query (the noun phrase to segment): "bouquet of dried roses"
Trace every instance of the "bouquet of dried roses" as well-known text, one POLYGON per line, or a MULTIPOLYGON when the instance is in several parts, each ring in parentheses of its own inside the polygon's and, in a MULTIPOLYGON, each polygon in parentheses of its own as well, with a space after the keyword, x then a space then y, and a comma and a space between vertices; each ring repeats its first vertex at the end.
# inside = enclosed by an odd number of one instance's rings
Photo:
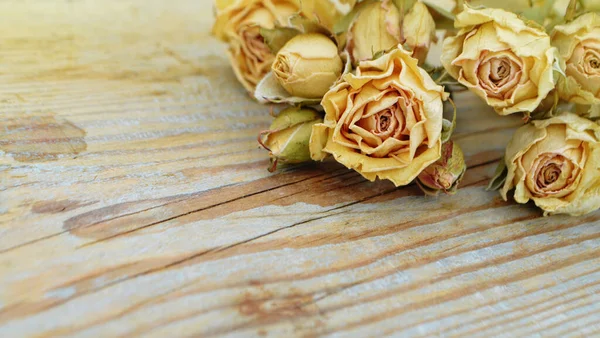
POLYGON ((510 0, 504 3, 488 0, 216 0, 216 21, 212 33, 229 44, 228 55, 236 76, 253 98, 262 103, 288 105, 276 115, 270 128, 260 133, 257 140, 271 154, 271 171, 279 164, 323 160, 329 156, 373 182, 376 178, 388 180, 399 187, 414 182, 427 194, 454 193, 466 169, 461 149, 451 139, 457 115, 455 106, 452 121, 444 119, 443 111, 454 106, 450 97, 451 89, 468 89, 480 97, 500 115, 524 113, 526 123, 517 130, 490 185, 491 189, 500 189, 504 198, 514 188, 514 199, 521 204, 532 200, 547 213, 583 214, 600 208, 600 128, 595 121, 600 115, 600 25, 597 0, 532 1, 510 0), (426 64, 429 49, 442 31, 445 37, 440 58, 441 68, 426 64))

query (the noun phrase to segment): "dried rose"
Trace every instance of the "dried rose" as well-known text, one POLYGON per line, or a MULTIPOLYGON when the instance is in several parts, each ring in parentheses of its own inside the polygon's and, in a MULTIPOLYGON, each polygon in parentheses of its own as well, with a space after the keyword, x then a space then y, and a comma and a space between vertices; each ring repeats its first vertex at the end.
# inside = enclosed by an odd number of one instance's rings
POLYGON ((518 128, 506 150, 505 160, 507 175, 501 194, 506 201, 508 191, 515 188, 514 199, 519 203, 526 203, 531 199, 547 214, 560 214, 581 215, 600 208, 600 138, 600 126, 573 113, 565 113, 546 120, 537 120, 518 128))
POLYGON ((500 9, 475 9, 465 6, 464 11, 457 15, 455 25, 460 30, 457 36, 448 38, 444 41, 441 61, 447 71, 462 84, 482 98, 502 116, 518 112, 530 113, 536 109, 540 103, 554 87, 553 65, 556 51, 550 44, 550 38, 542 29, 530 26, 514 14, 500 9))
POLYGON ((334 82, 338 79, 342 72, 343 63, 338 53, 338 49, 336 45, 332 40, 325 36, 320 34, 302 34, 294 37, 285 44, 279 51, 272 66, 273 73, 281 86, 290 94, 294 96, 308 98, 321 98, 329 89, 334 82))
POLYGON ((417 61, 399 46, 376 60, 360 62, 355 74, 350 73, 343 76, 343 81, 331 88, 321 101, 326 115, 323 123, 314 125, 310 143, 311 157, 315 160, 323 160, 328 154, 332 154, 336 160, 349 168, 354 169, 370 181, 374 181, 377 177, 390 180, 397 186, 405 185, 411 182, 421 171, 440 157, 442 125, 443 102, 447 96, 442 87, 435 84, 429 75, 417 65, 417 61))
POLYGON ((466 166, 462 151, 459 146, 452 141, 448 141, 442 145, 441 155, 440 159, 423 170, 418 176, 416 181, 419 186, 426 194, 436 196, 442 191, 447 194, 452 194, 456 193, 459 184, 466 170, 466 166))
POLYGON ((295 107, 289 107, 279 113, 272 123, 268 130, 264 131, 259 134, 258 141, 266 150, 270 151, 270 155, 272 164, 270 171, 274 171, 279 163, 284 163, 291 164, 305 162, 311 160, 309 149, 309 141, 311 134, 313 125, 323 121, 321 115, 316 111, 312 109, 295 107))
POLYGON ((583 15, 571 22, 564 25, 555 26, 552 36, 552 44, 557 47, 560 55, 561 67, 567 77, 559 77, 557 89, 561 99, 580 104, 600 104, 600 15, 592 12, 583 15))

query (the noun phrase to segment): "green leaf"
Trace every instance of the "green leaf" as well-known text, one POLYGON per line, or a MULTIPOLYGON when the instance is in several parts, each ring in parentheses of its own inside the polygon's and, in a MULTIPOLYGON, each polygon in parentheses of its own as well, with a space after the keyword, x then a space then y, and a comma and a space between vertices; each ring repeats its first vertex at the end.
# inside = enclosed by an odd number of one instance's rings
POLYGON ((504 158, 505 157, 501 158, 495 171, 494 175, 490 181, 486 189, 488 191, 494 191, 500 189, 501 186, 504 185, 508 171, 505 162, 504 158))
POLYGON ((397 7, 400 13, 401 17, 405 17, 403 16, 411 9, 415 2, 418 2, 415 0, 393 0, 394 5, 397 7))
POLYGON ((552 66, 553 71, 554 71, 566 78, 566 75, 564 71, 561 67, 560 64, 560 60, 558 55, 556 55, 553 63, 552 66))
POLYGON ((275 54, 291 39, 301 33, 297 30, 292 28, 282 27, 276 27, 272 29, 262 28, 260 28, 260 33, 264 40, 266 45, 267 45, 273 54, 275 54))
POLYGON ((459 31, 455 28, 454 23, 454 21, 446 19, 447 18, 439 18, 435 20, 436 29, 441 30, 445 30, 450 32, 454 32, 459 31))
POLYGON ((457 108, 453 101, 450 98, 449 101, 452 105, 454 109, 453 113, 453 117, 452 121, 451 121, 444 119, 442 121, 442 130, 441 139, 442 143, 445 143, 450 140, 451 136, 454 131, 456 127, 457 108))
POLYGON ((524 21, 530 25, 536 28, 540 28, 543 24, 546 17, 539 8, 529 8, 520 12, 520 15, 524 21), (526 22, 529 21, 531 22, 526 22))
POLYGON ((425 195, 430 196, 436 197, 437 196, 440 194, 440 190, 431 188, 422 184, 418 178, 415 181, 415 182, 420 189, 425 195))
MULTIPOLYGON (((452 13, 447 11, 431 1, 432 0, 422 0, 423 4, 427 5, 426 6, 442 16, 453 23, 455 20, 455 15, 452 13)), ((436 27, 437 25, 437 20, 436 22, 436 27)))
POLYGON ((363 8, 370 4, 376 1, 372 0, 362 1, 357 4, 350 12, 335 23, 333 30, 335 34, 341 34, 347 32, 357 16, 361 12, 363 8))
POLYGON ((279 83, 272 72, 269 72, 257 85, 254 94, 255 98, 261 103, 286 103, 294 105, 301 105, 299 104, 310 105, 320 103, 321 99, 310 99, 293 96, 286 91, 279 83))
POLYGON ((296 29, 302 33, 319 33, 328 36, 332 35, 327 29, 318 22, 307 18, 299 14, 294 14, 288 18, 288 26, 296 29))

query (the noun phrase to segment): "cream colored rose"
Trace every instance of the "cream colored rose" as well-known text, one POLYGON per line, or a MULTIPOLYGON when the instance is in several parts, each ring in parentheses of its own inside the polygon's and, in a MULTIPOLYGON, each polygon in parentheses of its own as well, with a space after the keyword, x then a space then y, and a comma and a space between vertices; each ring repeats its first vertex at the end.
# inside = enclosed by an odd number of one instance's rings
POLYGON ((273 73, 282 87, 290 94, 294 96, 308 98, 321 98, 329 89, 342 73, 343 63, 338 53, 338 49, 335 43, 330 39, 323 35, 314 33, 298 35, 287 42, 278 52, 272 66, 273 73))
POLYGON ((376 60, 360 62, 355 74, 350 73, 343 76, 343 81, 331 88, 321 101, 326 115, 323 123, 314 125, 310 143, 311 157, 315 160, 322 160, 330 153, 336 160, 347 167, 355 170, 371 181, 377 178, 390 180, 397 186, 405 185, 411 182, 421 171, 440 157, 443 103, 447 96, 442 87, 435 84, 428 74, 417 65, 417 60, 411 57, 409 52, 399 49, 395 49, 376 60))
POLYGON ((554 87, 553 64, 555 56, 555 48, 551 47, 549 37, 543 30, 528 26, 514 14, 500 9, 484 9, 478 10, 465 6, 465 10, 456 17, 455 26, 460 29, 457 36, 448 38, 444 41, 441 61, 447 71, 462 84, 482 98, 501 115, 506 115, 519 112, 529 113, 536 109, 540 103, 554 87))
POLYGON ((556 26, 552 35, 552 44, 557 47, 560 55, 561 66, 564 70, 566 77, 559 77, 557 89, 561 99, 580 104, 600 104, 600 16, 596 13, 586 13, 568 24, 556 26))
POLYGON ((274 56, 265 43, 260 33, 261 28, 273 28, 276 24, 283 25, 289 16, 298 12, 299 8, 295 1, 279 0, 239 0, 235 1, 225 0, 216 0, 216 6, 217 12, 216 21, 213 27, 213 34, 218 38, 229 43, 228 57, 238 80, 249 92, 253 92, 256 85, 270 69, 274 56))
POLYGON ((506 201, 508 191, 515 188, 514 199, 519 203, 526 203, 531 199, 547 214, 560 214, 581 215, 600 208, 600 126, 573 113, 565 113, 550 119, 534 121, 517 129, 506 150, 505 158, 508 174, 501 193, 506 201))

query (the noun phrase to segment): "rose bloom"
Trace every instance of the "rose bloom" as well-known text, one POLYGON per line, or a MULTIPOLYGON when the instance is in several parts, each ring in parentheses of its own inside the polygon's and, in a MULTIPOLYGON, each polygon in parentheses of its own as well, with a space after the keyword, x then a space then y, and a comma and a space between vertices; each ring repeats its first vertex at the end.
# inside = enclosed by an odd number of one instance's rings
POLYGON ((457 36, 448 38, 444 41, 441 61, 447 71, 462 84, 482 98, 502 116, 518 112, 533 112, 554 87, 554 82, 552 65, 554 61, 555 50, 550 44, 550 38, 543 30, 528 26, 514 14, 500 9, 484 9, 478 10, 465 6, 465 10, 456 16, 455 26, 460 29, 457 36))
POLYGON ((593 13, 586 13, 568 24, 556 26, 552 36, 552 44, 557 47, 560 55, 561 67, 565 70, 566 78, 559 77, 557 86, 560 97, 565 100, 580 104, 600 104, 600 15, 593 13))
POLYGON ((254 91, 256 85, 270 69, 274 56, 265 43, 260 33, 261 28, 273 28, 275 24, 283 25, 288 17, 297 12, 299 8, 294 1, 278 0, 240 0, 236 1, 226 0, 216 0, 217 16, 213 29, 213 34, 218 38, 229 43, 228 57, 238 80, 250 92, 254 91))
POLYGON ((600 207, 600 126, 573 113, 562 113, 564 114, 545 120, 537 120, 518 128, 506 150, 505 158, 508 174, 501 193, 505 201, 509 190, 515 188, 514 199, 519 203, 526 203, 531 199, 547 214, 561 214, 580 215, 594 211, 600 207))
POLYGON ((350 73, 343 76, 343 80, 326 93, 321 103, 325 111, 324 123, 313 126, 310 144, 311 157, 315 160, 322 160, 330 153, 336 160, 349 168, 354 169, 371 182, 377 178, 390 180, 397 186, 405 185, 411 182, 421 171, 440 157, 443 104, 448 95, 441 86, 435 84, 428 74, 417 65, 417 60, 399 47, 375 60, 360 62, 355 74, 350 73))

